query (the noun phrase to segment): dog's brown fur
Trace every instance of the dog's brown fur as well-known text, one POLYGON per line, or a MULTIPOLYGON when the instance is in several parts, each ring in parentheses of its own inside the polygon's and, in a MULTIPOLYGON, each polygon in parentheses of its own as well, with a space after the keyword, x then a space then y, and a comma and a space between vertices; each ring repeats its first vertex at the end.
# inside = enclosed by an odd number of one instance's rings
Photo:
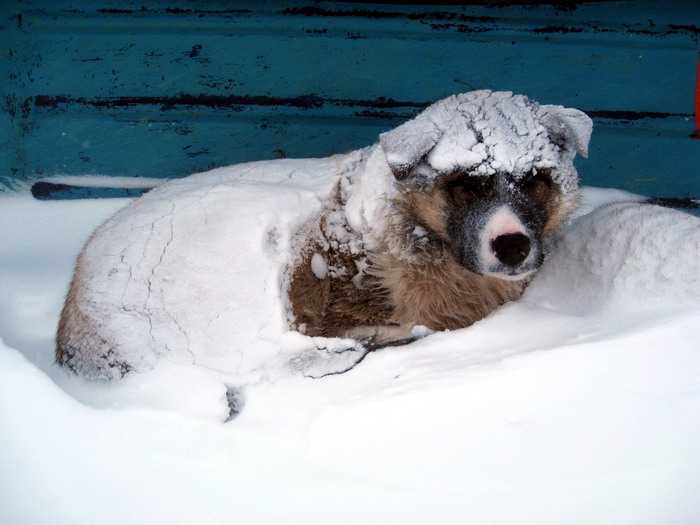
MULTIPOLYGON (((83 275, 84 259, 84 251, 77 258, 75 269, 60 317, 56 339, 56 363, 75 372, 88 369, 91 364, 96 364, 101 358, 109 362, 111 367, 117 369, 122 376, 129 372, 132 368, 127 362, 117 359, 111 360, 114 351, 109 343, 100 335, 101 327, 89 316, 84 314, 80 306, 84 300, 81 296, 82 284, 85 280, 83 275), (75 349, 80 348, 86 341, 90 341, 96 351, 95 363, 81 363, 77 367, 74 361, 76 356, 75 349)), ((89 241, 94 237, 94 232, 89 241)))
MULTIPOLYGON (((449 249, 450 240, 447 231, 447 211, 450 204, 444 184, 436 184, 428 190, 404 187, 391 205, 392 213, 384 242, 378 251, 365 254, 369 264, 359 288, 350 276, 356 272, 355 257, 331 249, 323 250, 319 242, 311 241, 305 246, 299 264, 291 271, 289 299, 294 317, 293 326, 309 335, 366 337, 384 341, 408 337, 414 325, 423 325, 433 330, 455 329, 468 326, 481 319, 506 302, 516 299, 524 292, 526 282, 504 280, 471 272, 458 263, 449 249), (343 277, 318 279, 311 270, 311 258, 314 253, 322 253, 331 264, 342 265, 347 271, 343 277), (418 225, 429 232, 425 240, 417 245, 409 233, 418 225)), ((557 231, 568 213, 561 202, 558 188, 542 188, 535 198, 546 208, 549 218, 544 229, 547 233, 557 231)), ((320 220, 320 230, 324 231, 324 216, 320 220)))

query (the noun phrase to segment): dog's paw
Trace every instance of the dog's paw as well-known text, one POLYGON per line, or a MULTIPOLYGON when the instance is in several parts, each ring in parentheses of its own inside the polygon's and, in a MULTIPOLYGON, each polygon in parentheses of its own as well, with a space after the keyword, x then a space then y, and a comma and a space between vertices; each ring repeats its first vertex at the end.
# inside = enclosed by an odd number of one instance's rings
POLYGON ((332 375, 342 374, 354 368, 366 355, 368 351, 366 347, 355 340, 326 338, 313 338, 314 347, 301 352, 290 359, 289 367, 306 377, 316 379, 332 375))

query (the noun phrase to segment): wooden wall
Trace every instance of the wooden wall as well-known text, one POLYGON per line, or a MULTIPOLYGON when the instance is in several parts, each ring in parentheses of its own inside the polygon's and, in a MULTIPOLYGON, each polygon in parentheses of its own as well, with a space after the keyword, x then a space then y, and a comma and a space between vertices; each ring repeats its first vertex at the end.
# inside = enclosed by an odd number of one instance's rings
POLYGON ((695 78, 700 36, 700 2, 611 1, 607 2, 521 2, 516 5, 473 1, 470 5, 438 5, 278 1, 274 2, 100 1, 31 0, 2 2, 0 34, 3 44, 0 68, 5 73, 0 118, 0 187, 11 188, 23 182, 58 174, 97 174, 158 177, 174 177, 242 161, 280 157, 321 156, 373 143, 377 134, 414 115, 428 103, 452 93, 482 88, 519 91, 538 101, 579 107, 593 116, 595 125, 589 160, 577 161, 585 183, 663 196, 700 196, 700 140, 692 140, 695 78))

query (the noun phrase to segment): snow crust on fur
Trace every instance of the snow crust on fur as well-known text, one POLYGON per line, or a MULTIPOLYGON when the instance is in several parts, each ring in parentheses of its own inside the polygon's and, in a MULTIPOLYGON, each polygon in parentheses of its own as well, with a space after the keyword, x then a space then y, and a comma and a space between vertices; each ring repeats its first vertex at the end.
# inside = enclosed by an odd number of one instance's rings
MULTIPOLYGON (((244 382, 261 380, 278 367, 286 366, 283 337, 288 327, 283 292, 284 270, 291 261, 295 233, 308 217, 319 213, 342 169, 354 160, 351 156, 313 160, 285 160, 247 164, 215 170, 164 184, 124 208, 103 224, 87 244, 79 271, 84 284, 78 288, 81 307, 86 315, 100 321, 100 333, 106 348, 111 348, 138 371, 150 370, 161 356, 180 362, 221 370, 244 382)), ((80 370, 88 376, 97 370, 80 370)))
MULTIPOLYGON (((346 368, 353 354, 339 356, 331 349, 353 347, 354 342, 302 340, 306 350, 313 348, 319 363, 311 363, 307 357, 298 358, 299 340, 288 333, 287 270, 295 264, 300 248, 309 236, 321 238, 316 229, 319 215, 340 194, 345 205, 326 213, 329 248, 349 250, 353 254, 362 253, 381 242, 390 196, 395 191, 394 177, 377 146, 323 159, 289 159, 242 164, 169 181, 129 204, 100 226, 88 242, 77 267, 82 285, 77 287, 76 301, 82 313, 99 329, 87 345, 82 333, 68 339, 93 350, 74 359, 78 372, 88 377, 119 377, 121 369, 111 365, 114 360, 125 361, 137 371, 151 370, 161 358, 217 369, 237 383, 257 382, 290 373, 290 368, 304 366, 315 374, 322 374, 322 366, 346 368), (331 353, 316 351, 317 344, 331 353)), ((312 267, 318 277, 339 270, 327 266, 320 252, 312 267)), ((360 259, 357 278, 367 265, 360 259)))
POLYGON ((451 96, 432 105, 414 119, 382 135, 380 139, 390 165, 399 170, 408 169, 418 164, 428 153, 419 175, 429 182, 440 175, 459 169, 469 171, 475 175, 512 174, 518 179, 539 168, 557 168, 553 174, 554 181, 559 184, 565 194, 577 190, 578 176, 572 162, 576 152, 586 155, 592 128, 592 120, 579 110, 550 105, 541 106, 522 95, 515 95, 510 92, 496 92, 482 90, 451 96))

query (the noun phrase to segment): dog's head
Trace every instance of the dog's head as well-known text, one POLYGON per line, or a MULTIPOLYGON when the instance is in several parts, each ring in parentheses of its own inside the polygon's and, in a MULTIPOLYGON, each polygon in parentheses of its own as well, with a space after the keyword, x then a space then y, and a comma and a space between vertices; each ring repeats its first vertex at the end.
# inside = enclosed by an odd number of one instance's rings
POLYGON ((532 274, 543 262, 543 240, 558 228, 575 206, 579 179, 572 162, 577 153, 586 156, 592 127, 591 119, 579 110, 557 106, 538 105, 525 97, 507 92, 477 91, 447 98, 432 105, 414 119, 379 137, 382 150, 405 198, 411 202, 412 213, 418 225, 440 238, 449 246, 456 260, 470 271, 507 280, 523 279, 532 274))

